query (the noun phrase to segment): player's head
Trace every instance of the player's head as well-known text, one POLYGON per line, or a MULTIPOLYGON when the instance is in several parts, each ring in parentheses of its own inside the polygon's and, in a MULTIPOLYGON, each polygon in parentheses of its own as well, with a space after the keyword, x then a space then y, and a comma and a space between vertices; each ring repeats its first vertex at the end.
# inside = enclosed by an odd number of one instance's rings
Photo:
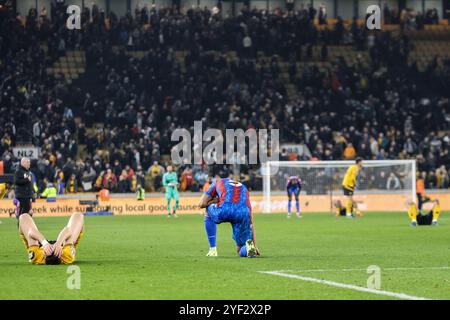
POLYGON ((51 256, 46 256, 45 259, 45 264, 48 265, 56 265, 61 264, 61 259, 56 256, 52 254, 51 256))
POLYGON ((21 160, 20 165, 21 163, 21 166, 28 170, 30 167, 30 159, 26 157, 23 157, 21 160))
POLYGON ((57 265, 61 264, 61 259, 56 256, 52 254, 53 255, 47 256, 45 257, 45 261, 46 265, 57 265))
MULTIPOLYGON (((46 265, 57 265, 61 264, 61 259, 56 256, 52 254, 53 255, 47 256, 45 258, 46 265)), ((48 242, 52 245, 57 242, 54 240, 52 240, 48 242)))
POLYGON ((167 172, 172 172, 173 170, 173 169, 172 165, 168 165, 167 168, 167 172))
POLYGON ((357 165, 361 168, 363 163, 363 159, 361 157, 357 157, 355 161, 356 165, 357 165))

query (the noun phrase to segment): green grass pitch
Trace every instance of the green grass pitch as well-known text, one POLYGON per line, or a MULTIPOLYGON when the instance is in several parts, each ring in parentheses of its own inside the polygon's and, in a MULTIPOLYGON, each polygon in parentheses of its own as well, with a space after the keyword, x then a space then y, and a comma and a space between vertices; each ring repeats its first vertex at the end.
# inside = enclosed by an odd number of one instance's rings
MULTIPOLYGON (((450 270, 449 265, 450 219, 445 211, 437 227, 410 227, 406 213, 368 213, 363 217, 354 219, 336 218, 331 214, 306 213, 302 219, 286 219, 285 215, 275 214, 270 215, 258 214, 254 216, 258 245, 263 255, 258 259, 238 258, 231 236, 231 225, 223 224, 218 226, 218 258, 205 258, 208 247, 201 215, 186 215, 172 220, 162 216, 132 216, 86 217, 86 234, 79 247, 77 259, 81 274, 81 289, 67 290, 67 266, 33 266, 28 263, 26 252, 18 236, 15 219, 2 218, 0 226, 0 299, 396 299, 392 297, 290 278, 262 273, 258 271, 289 270, 288 274, 366 287, 368 278, 367 267, 374 264, 381 268, 381 290, 433 299, 450 299, 450 270)), ((38 226, 48 239, 54 239, 68 218, 49 218, 35 218, 38 226)))

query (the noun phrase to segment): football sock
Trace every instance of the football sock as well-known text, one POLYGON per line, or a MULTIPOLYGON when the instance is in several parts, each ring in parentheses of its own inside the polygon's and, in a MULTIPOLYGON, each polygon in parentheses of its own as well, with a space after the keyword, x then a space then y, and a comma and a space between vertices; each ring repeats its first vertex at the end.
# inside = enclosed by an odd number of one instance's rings
POLYGON ((353 201, 349 199, 348 198, 346 205, 346 215, 348 216, 352 214, 353 201))
POLYGON ((167 211, 169 216, 171 213, 170 208, 171 206, 170 205, 171 199, 167 199, 167 211))
POLYGON ((288 212, 290 215, 291 211, 291 200, 288 200, 288 212))
POLYGON ((178 208, 179 202, 179 201, 178 197, 175 197, 174 212, 175 213, 178 208))
POLYGON ((212 248, 216 247, 216 242, 217 226, 211 219, 209 216, 205 216, 204 221, 205 228, 210 246, 210 248, 212 248))
POLYGON ((410 205, 408 211, 408 215, 412 222, 417 222, 417 209, 415 204, 413 203, 411 204, 410 205))
POLYGON ((436 204, 433 209, 433 221, 437 222, 438 218, 439 220, 440 210, 440 205, 438 204, 436 204))
POLYGON ((299 200, 296 200, 296 212, 299 213, 300 213, 299 200))

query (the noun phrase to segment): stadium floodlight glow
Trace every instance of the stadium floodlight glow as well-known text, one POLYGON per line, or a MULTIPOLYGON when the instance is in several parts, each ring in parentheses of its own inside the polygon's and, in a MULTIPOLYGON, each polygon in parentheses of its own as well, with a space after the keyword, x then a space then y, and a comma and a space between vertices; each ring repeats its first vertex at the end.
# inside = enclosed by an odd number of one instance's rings
MULTIPOLYGON (((343 195, 341 183, 347 169, 355 161, 267 161, 262 165, 263 189, 263 209, 265 213, 269 213, 285 205, 287 199, 279 197, 286 195, 286 182, 288 177, 294 175, 299 176, 302 181, 302 191, 300 197, 301 204, 303 195, 312 196, 320 205, 313 203, 315 208, 321 208, 325 211, 332 210, 334 200, 341 199, 343 195)), ((390 203, 385 199, 390 197, 395 200, 398 206, 403 205, 409 200, 416 202, 416 160, 363 160, 363 168, 357 180, 355 195, 356 200, 363 202, 367 200, 364 204, 364 209, 369 211, 374 208, 373 204, 379 195, 378 199, 385 204, 388 211, 390 203), (400 199, 402 204, 397 203, 400 199)))

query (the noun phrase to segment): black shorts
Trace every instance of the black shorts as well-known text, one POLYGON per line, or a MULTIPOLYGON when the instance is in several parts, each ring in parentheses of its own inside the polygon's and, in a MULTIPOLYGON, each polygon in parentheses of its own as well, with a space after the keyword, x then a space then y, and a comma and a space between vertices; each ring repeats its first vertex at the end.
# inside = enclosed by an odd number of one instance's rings
POLYGON ((353 196, 354 192, 354 190, 348 189, 345 187, 343 187, 343 192, 345 196, 353 196))
POLYGON ((431 225, 432 223, 433 217, 433 213, 431 210, 429 213, 424 215, 422 214, 418 214, 417 217, 417 224, 420 225, 431 225))
POLYGON ((17 198, 16 207, 16 218, 18 219, 21 214, 27 213, 31 215, 32 215, 32 211, 31 213, 32 207, 32 198, 17 198))

